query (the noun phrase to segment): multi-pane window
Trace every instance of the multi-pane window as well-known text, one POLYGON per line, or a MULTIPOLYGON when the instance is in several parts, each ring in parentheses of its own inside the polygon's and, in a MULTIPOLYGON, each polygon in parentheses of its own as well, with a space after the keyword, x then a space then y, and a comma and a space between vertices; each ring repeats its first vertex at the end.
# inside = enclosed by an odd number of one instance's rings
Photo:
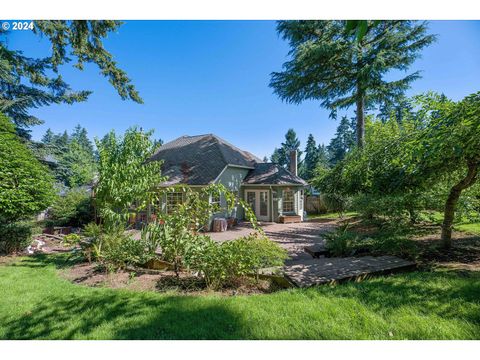
POLYGON ((171 214, 173 212, 177 209, 177 207, 183 203, 183 195, 185 195, 181 192, 170 192, 172 193, 167 193, 166 198, 166 209, 167 213, 171 214))
POLYGON ((282 205, 283 203, 282 209, 284 213, 293 212, 294 212, 294 192, 291 190, 283 190, 283 198, 282 205))

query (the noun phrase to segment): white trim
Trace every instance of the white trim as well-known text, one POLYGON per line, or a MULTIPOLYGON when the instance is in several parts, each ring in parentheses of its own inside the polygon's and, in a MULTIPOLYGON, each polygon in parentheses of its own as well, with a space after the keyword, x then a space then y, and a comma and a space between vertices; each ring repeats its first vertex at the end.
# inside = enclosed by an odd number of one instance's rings
POLYGON ((225 165, 228 166, 237 168, 250 169, 252 170, 256 168, 254 167, 244 166, 240 165, 230 164, 225 165))
POLYGON ((247 190, 248 189, 244 190, 244 198, 246 202, 248 202, 247 193, 251 192, 255 193, 255 205, 253 209, 254 213, 258 220, 265 221, 271 221, 271 215, 273 211, 273 208, 270 208, 269 203, 271 201, 269 201, 272 196, 271 192, 267 189, 260 189, 262 190, 257 189, 247 190), (265 216, 261 216, 259 215, 260 211, 260 193, 264 191, 267 195, 266 203, 267 205, 267 215, 265 216))
POLYGON ((214 180, 209 183, 216 183, 219 179, 221 176, 225 171, 228 167, 229 165, 227 164, 218 175, 214 180))

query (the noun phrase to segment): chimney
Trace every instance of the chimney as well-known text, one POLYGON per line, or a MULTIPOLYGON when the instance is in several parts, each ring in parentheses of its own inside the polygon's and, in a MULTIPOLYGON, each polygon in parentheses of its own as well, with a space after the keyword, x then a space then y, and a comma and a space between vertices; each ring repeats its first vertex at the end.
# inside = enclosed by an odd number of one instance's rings
POLYGON ((294 174, 295 176, 299 175, 297 173, 297 152, 296 150, 292 150, 290 153, 290 172, 294 174))

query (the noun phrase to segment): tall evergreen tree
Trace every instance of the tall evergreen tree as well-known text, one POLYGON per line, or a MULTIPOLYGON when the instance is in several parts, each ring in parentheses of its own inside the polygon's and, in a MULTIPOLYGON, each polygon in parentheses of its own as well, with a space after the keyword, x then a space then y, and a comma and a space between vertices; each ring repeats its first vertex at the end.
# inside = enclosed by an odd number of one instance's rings
POLYGON ((93 63, 98 66, 103 76, 107 78, 122 99, 130 99, 141 104, 142 100, 125 72, 118 67, 112 56, 104 47, 103 41, 109 33, 116 31, 122 23, 118 21, 73 20, 75 21, 58 20, 48 21, 34 21, 33 33, 43 37, 51 44, 52 53, 47 58, 32 58, 24 55, 22 51, 8 49, 8 33, 0 29, 0 110, 10 117, 16 126, 18 133, 28 137, 28 132, 24 129, 43 122, 29 113, 30 109, 53 104, 65 103, 70 104, 77 102, 85 101, 92 91, 73 91, 68 84, 64 81, 59 73, 59 67, 76 58, 75 67, 82 71, 85 63, 93 63))
POLYGON ((96 161, 94 153, 93 145, 88 137, 87 130, 78 124, 70 137, 66 131, 61 134, 54 134, 49 128, 42 139, 42 143, 46 146, 46 153, 41 155, 53 155, 57 163, 53 171, 57 180, 58 181, 69 187, 75 187, 83 185, 90 184, 95 174, 96 168, 96 161))
POLYGON ((41 140, 41 142, 45 144, 45 145, 49 145, 51 144, 55 136, 53 132, 49 127, 43 136, 41 140))
POLYGON ((408 98, 403 95, 392 101, 388 99, 381 104, 379 108, 378 118, 383 122, 385 122, 392 117, 394 117, 398 123, 401 123, 405 118, 410 119, 415 116, 415 112, 413 106, 408 98))
POLYGON ((295 131, 293 129, 289 129, 285 135, 285 141, 281 143, 281 147, 275 149, 271 157, 271 161, 284 167, 288 169, 290 162, 290 155, 293 150, 297 150, 297 166, 301 166, 301 156, 302 152, 300 149, 300 142, 297 136, 295 131))
POLYGON ((408 89, 411 83, 420 77, 419 72, 414 72, 396 80, 389 81, 385 79, 385 74, 394 69, 405 70, 418 58, 420 51, 435 40, 435 35, 427 35, 427 22, 407 21, 368 21, 364 33, 360 37, 347 28, 345 21, 295 21, 278 21, 277 31, 290 45, 292 59, 284 63, 282 72, 272 72, 270 85, 281 99, 291 103, 300 103, 305 100, 322 100, 321 105, 331 110, 331 115, 335 117, 337 109, 347 108, 356 105, 356 141, 359 146, 363 146, 364 140, 366 110, 375 106, 387 99, 394 99, 408 89))
POLYGON ((306 145, 305 152, 304 165, 302 174, 301 174, 303 178, 307 180, 311 179, 314 175, 314 171, 317 166, 319 159, 319 150, 317 147, 316 142, 312 134, 309 134, 306 145))
POLYGON ((349 121, 345 115, 341 120, 337 128, 335 135, 331 140, 327 148, 329 156, 329 161, 332 166, 343 159, 349 150, 351 150, 355 144, 355 136, 354 121, 349 121))
POLYGON ((283 166, 281 163, 284 159, 283 155, 281 153, 281 149, 277 148, 275 148, 270 158, 270 161, 273 163, 278 164, 283 166))
POLYGON ((327 148, 324 144, 320 144, 318 147, 317 151, 318 159, 317 165, 320 165, 324 167, 327 167, 329 162, 329 155, 327 149, 327 148))

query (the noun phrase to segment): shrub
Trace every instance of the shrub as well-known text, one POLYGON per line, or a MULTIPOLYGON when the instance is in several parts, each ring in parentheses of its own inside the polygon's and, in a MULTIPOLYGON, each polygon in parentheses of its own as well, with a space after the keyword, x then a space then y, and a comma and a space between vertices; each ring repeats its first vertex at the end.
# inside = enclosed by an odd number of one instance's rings
POLYGON ((149 253, 145 250, 145 246, 141 240, 135 239, 125 233, 119 232, 113 232, 111 233, 103 234, 101 237, 101 251, 98 253, 100 262, 104 264, 109 268, 119 269, 124 268, 129 265, 140 265, 145 263, 152 258, 149 253))
POLYGON ((143 231, 140 239, 136 239, 126 232, 123 227, 112 228, 112 227, 105 228, 94 223, 86 225, 83 233, 89 240, 82 243, 82 249, 86 257, 90 260, 96 260, 106 268, 114 270, 124 268, 128 266, 138 266, 144 264, 156 256, 155 253, 157 246, 158 239, 152 229, 156 225, 152 223, 151 227, 147 227, 148 231, 143 231))
POLYGON ((73 233, 64 236, 63 241, 64 244, 69 246, 73 246, 79 243, 81 239, 80 235, 73 233))
POLYGON ((50 205, 54 195, 53 179, 48 168, 39 161, 28 147, 26 143, 20 139, 16 133, 14 125, 7 117, 0 113, 0 214, 5 221, 14 222, 25 219, 36 214, 45 209, 50 205))
POLYGON ((29 225, 25 223, 9 223, 0 220, 0 253, 5 254, 9 254, 23 250, 29 246, 31 242, 31 229, 29 225))
POLYGON ((88 192, 81 188, 70 189, 64 196, 58 196, 55 200, 49 212, 49 221, 51 225, 58 226, 74 226, 79 227, 92 221, 94 217, 93 200, 88 192))
POLYGON ((219 288, 227 284, 232 283, 238 278, 249 275, 258 275, 258 271, 262 268, 282 265, 287 257, 286 251, 277 244, 265 237, 257 234, 222 243, 218 243, 206 236, 198 236, 195 247, 190 248, 185 259, 186 264, 193 270, 200 271, 204 276, 207 286, 211 288, 219 288))
POLYGON ((334 231, 323 235, 326 241, 326 248, 331 256, 338 257, 352 256, 356 254, 385 255, 391 255, 409 258, 413 259, 417 257, 418 252, 414 242, 408 238, 411 233, 411 231, 401 223, 393 224, 387 223, 387 225, 378 229, 378 231, 372 235, 363 237, 353 231, 348 230, 348 224, 340 227, 334 231))
POLYGON ((350 256, 354 254, 356 250, 356 245, 359 240, 359 236, 356 234, 348 231, 348 224, 340 227, 334 231, 329 233, 324 234, 325 242, 325 246, 330 255, 337 257, 350 256))

